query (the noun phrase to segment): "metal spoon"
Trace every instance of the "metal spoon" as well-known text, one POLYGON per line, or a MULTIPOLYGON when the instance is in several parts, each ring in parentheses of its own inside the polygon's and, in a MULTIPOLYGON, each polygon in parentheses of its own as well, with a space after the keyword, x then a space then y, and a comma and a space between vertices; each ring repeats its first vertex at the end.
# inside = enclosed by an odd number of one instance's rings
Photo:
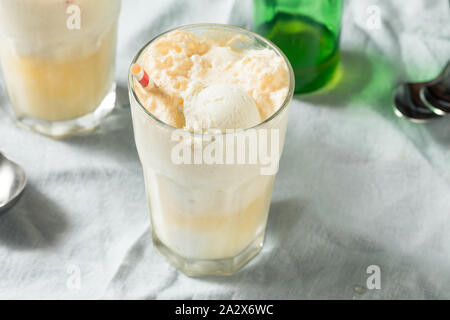
POLYGON ((395 89, 394 98, 394 112, 398 117, 405 118, 413 122, 419 123, 427 121, 431 119, 441 117, 428 108, 420 98, 420 94, 419 94, 426 84, 427 83, 405 83, 400 85, 395 89))
POLYGON ((443 115, 450 114, 450 62, 449 62, 440 76, 422 88, 420 92, 420 96, 425 105, 432 111, 437 114, 443 115))
POLYGON ((0 214, 4 213, 14 205, 19 199, 23 192, 27 183, 27 178, 24 170, 18 165, 4 156, 1 152, 0 154, 0 214))
POLYGON ((429 120, 443 116, 450 113, 450 61, 445 67, 439 76, 429 81, 425 82, 413 83, 409 82, 401 84, 394 90, 394 112, 398 117, 405 118, 413 122, 425 122, 429 120))

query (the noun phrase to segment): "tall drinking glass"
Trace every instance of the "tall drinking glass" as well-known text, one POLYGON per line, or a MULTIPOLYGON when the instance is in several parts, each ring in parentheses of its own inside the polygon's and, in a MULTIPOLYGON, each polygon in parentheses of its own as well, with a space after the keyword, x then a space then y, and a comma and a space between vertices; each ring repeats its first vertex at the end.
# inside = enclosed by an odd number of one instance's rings
POLYGON ((93 129, 113 109, 115 101, 115 89, 114 76, 117 26, 121 0, 48 0, 44 1, 28 0, 0 0, 0 60, 7 89, 14 114, 20 124, 42 134, 54 137, 62 137, 93 129))
MULTIPOLYGON (((180 145, 179 135, 181 130, 162 122, 146 109, 139 100, 131 74, 129 80, 129 90, 135 140, 143 170, 151 217, 154 248, 181 270, 190 276, 213 275, 229 275, 235 272, 258 253, 262 247, 276 170, 268 174, 263 172, 264 163, 260 161, 253 163, 209 164, 205 163, 179 164, 173 162, 173 149, 180 145)), ((273 115, 255 127, 240 132, 211 134, 208 141, 235 141, 236 135, 242 134, 251 137, 260 132, 268 133, 268 140, 273 141, 277 151, 276 162, 277 169, 284 141, 289 106, 293 95, 294 83, 292 68, 282 52, 267 40, 249 31, 234 26, 207 24, 200 24, 180 28, 196 34, 216 34, 221 37, 238 36, 238 45, 250 49, 268 48, 285 62, 289 75, 289 91, 284 101, 273 115)), ((195 149, 198 143, 203 147, 205 136, 183 130, 188 150, 195 149)), ((236 143, 231 149, 227 146, 224 157, 242 151, 246 154, 256 145, 247 142, 243 151, 236 143)), ((137 62, 148 46, 158 39, 161 35, 146 45, 136 56, 133 63, 137 62)))
POLYGON ((254 30, 275 43, 286 54, 292 65, 295 75, 295 93, 304 93, 313 91, 325 85, 333 76, 338 65, 340 57, 339 46, 342 10, 343 4, 342 0, 254 0, 254 30))

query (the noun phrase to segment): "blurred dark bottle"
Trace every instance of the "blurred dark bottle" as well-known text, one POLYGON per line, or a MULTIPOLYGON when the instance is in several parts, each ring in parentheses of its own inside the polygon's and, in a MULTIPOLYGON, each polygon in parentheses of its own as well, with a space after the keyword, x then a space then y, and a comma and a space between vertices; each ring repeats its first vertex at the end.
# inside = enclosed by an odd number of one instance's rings
POLYGON ((254 30, 275 43, 286 55, 290 61, 295 73, 295 93, 304 93, 313 91, 325 85, 333 76, 338 65, 340 57, 339 46, 343 1, 339 0, 254 0, 254 30))

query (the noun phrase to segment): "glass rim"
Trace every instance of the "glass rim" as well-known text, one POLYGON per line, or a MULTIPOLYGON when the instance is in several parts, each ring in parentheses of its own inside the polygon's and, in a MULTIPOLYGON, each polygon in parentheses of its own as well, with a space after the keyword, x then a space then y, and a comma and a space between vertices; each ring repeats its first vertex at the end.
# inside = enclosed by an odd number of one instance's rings
MULTIPOLYGON (((173 28, 159 34, 146 43, 137 53, 130 64, 128 71, 128 87, 134 99, 142 110, 153 120, 164 127, 171 130, 181 130, 193 136, 200 135, 220 135, 219 133, 201 133, 189 131, 182 128, 175 127, 161 120, 150 112, 141 102, 135 91, 133 77, 130 70, 132 65, 136 63, 146 49, 155 41, 167 34, 173 31, 191 29, 201 27, 212 27, 227 30, 238 31, 242 33, 246 33, 264 43, 282 57, 288 70, 289 78, 289 85, 288 92, 281 106, 269 117, 263 121, 252 127, 240 130, 234 130, 244 132, 248 130, 255 129, 275 119, 288 107, 292 100, 295 88, 295 78, 293 69, 287 57, 274 43, 262 36, 254 32, 244 28, 228 24, 208 23, 199 23, 195 24, 189 24, 173 28)), ((226 131, 221 133, 221 135, 226 135, 226 131)))

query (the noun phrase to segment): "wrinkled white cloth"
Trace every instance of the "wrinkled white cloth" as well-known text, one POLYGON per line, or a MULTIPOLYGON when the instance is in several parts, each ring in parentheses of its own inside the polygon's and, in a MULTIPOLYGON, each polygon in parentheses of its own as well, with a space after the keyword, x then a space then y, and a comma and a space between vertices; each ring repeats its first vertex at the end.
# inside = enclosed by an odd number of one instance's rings
POLYGON ((252 1, 169 0, 165 1, 124 0, 121 15, 117 63, 118 99, 117 108, 98 130, 88 135, 57 141, 18 128, 8 114, 10 109, 3 82, 0 98, 0 151, 26 168, 29 184, 23 197, 15 207, 0 219, 0 298, 56 298, 220 299, 237 298, 264 299, 341 298, 345 299, 402 298, 450 298, 450 119, 441 119, 425 124, 413 124, 394 116, 391 103, 391 91, 398 80, 425 80, 435 76, 450 58, 450 12, 448 0, 354 0, 345 3, 342 39, 342 80, 327 91, 295 97, 291 110, 285 148, 275 186, 265 244, 261 253, 234 277, 195 279, 186 277, 155 253, 152 247, 150 223, 141 169, 134 143, 127 92, 126 76, 129 63, 139 48, 160 32, 180 25, 201 22, 227 23, 252 28, 252 1), (368 278, 367 267, 377 265, 381 273, 381 289, 366 288, 368 278), (380 29, 367 19, 374 13, 373 4, 381 11, 380 29))

